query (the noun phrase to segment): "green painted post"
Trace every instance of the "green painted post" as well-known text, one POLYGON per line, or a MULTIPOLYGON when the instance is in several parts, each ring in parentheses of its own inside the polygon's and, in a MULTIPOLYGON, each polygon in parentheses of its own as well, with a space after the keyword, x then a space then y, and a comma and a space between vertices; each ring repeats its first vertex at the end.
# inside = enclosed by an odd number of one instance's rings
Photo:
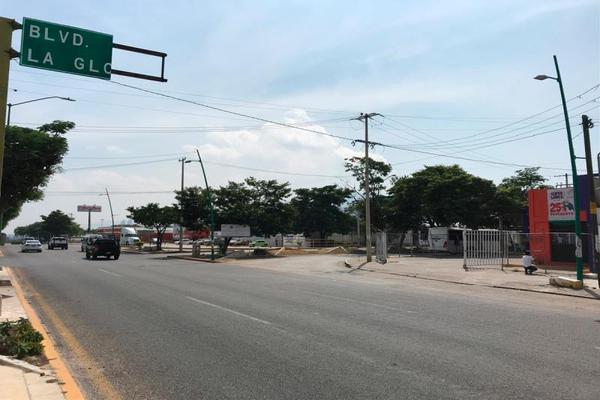
POLYGON ((563 85, 560 73, 556 55, 553 56, 557 75, 557 81, 559 84, 562 103, 567 133, 573 179, 575 222, 576 246, 576 250, 575 254, 576 258, 576 262, 577 280, 583 280, 583 253, 581 236, 582 230, 581 228, 579 194, 578 176, 576 163, 576 159, 570 126, 568 112, 565 97, 563 85))

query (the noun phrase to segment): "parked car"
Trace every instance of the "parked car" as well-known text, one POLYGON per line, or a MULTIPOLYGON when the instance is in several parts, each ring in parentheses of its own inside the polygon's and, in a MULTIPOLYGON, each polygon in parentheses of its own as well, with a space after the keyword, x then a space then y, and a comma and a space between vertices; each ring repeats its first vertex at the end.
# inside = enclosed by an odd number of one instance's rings
POLYGON ((86 259, 91 259, 89 258, 96 259, 100 256, 108 258, 112 256, 115 260, 119 259, 121 250, 120 247, 119 242, 113 239, 105 238, 95 238, 91 243, 87 244, 86 249, 86 259))
MULTIPOLYGON (((184 238, 182 241, 184 245, 188 245, 193 243, 193 240, 192 239, 184 238)), ((175 244, 179 244, 180 242, 181 241, 177 240, 173 243, 175 244)))
POLYGON ((252 247, 269 247, 267 240, 259 239, 251 242, 250 242, 249 246, 252 247))
POLYGON ((22 244, 22 248, 21 251, 24 252, 42 252, 42 245, 40 241, 38 240, 27 240, 22 244))
POLYGON ((92 243, 93 241, 94 240, 98 238, 102 238, 103 236, 99 234, 85 234, 81 239, 81 251, 85 253, 87 245, 92 243))
POLYGON ((64 250, 68 249, 68 240, 64 237, 52 237, 48 242, 48 250, 52 250, 56 248, 64 249, 64 250))

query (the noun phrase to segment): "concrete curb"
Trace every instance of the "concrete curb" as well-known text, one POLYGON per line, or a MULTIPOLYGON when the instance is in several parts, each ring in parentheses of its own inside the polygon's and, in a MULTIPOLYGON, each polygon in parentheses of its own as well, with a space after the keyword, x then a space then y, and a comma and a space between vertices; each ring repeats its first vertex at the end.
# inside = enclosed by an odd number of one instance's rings
POLYGON ((8 356, 0 355, 0 365, 4 365, 20 369, 26 372, 30 372, 38 374, 41 376, 50 376, 55 377, 51 372, 21 360, 14 358, 8 356))
POLYGON ((196 258, 189 256, 177 256, 169 255, 165 257, 168 259, 180 259, 190 261, 200 262, 213 263, 219 263, 221 262, 217 260, 213 260, 196 258))
POLYGON ((363 269, 361 268, 369 262, 366 261, 363 262, 357 266, 355 266, 346 258, 345 260, 344 258, 344 263, 347 268, 354 270, 362 270, 372 272, 378 272, 374 270, 372 270, 363 269))
POLYGON ((577 294, 550 292, 532 289, 509 286, 479 284, 473 283, 449 280, 415 275, 417 274, 404 274, 392 272, 379 271, 371 269, 365 269, 361 268, 366 264, 366 262, 357 267, 353 266, 346 258, 344 261, 346 267, 350 269, 396 276, 406 277, 425 280, 448 283, 471 286, 478 286, 491 288, 521 291, 538 293, 543 294, 573 297, 591 300, 600 300, 600 298, 594 298, 577 294))

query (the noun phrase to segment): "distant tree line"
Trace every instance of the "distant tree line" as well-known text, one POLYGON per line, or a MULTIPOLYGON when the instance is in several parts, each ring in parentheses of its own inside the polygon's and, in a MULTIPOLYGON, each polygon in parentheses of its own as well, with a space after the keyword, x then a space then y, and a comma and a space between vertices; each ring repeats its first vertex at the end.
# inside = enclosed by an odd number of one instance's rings
POLYGON ((46 241, 52 237, 57 236, 66 236, 68 237, 82 235, 84 231, 79 224, 76 223, 73 218, 59 210, 55 210, 45 216, 41 215, 41 221, 36 222, 29 225, 17 227, 14 231, 15 235, 23 237, 33 237, 43 241, 46 241))
MULTIPOLYGON (((527 190, 542 187, 545 181, 536 168, 526 168, 505 179, 498 185, 489 180, 470 174, 457 165, 440 165, 428 166, 409 175, 398 177, 391 174, 391 164, 369 159, 369 185, 371 197, 371 217, 373 230, 387 230, 405 234, 410 230, 416 231, 425 226, 466 226, 470 228, 497 228, 501 223, 504 228, 520 228, 527 203, 527 190)), ((292 190, 289 183, 275 180, 262 180, 250 177, 241 182, 230 182, 226 185, 210 189, 215 216, 216 230, 222 224, 248 224, 253 234, 268 236, 280 233, 302 233, 310 237, 325 238, 333 233, 348 233, 354 231, 357 219, 364 222, 364 181, 365 159, 360 157, 346 159, 345 168, 356 179, 356 187, 333 185, 292 190)), ((189 187, 176 192, 176 202, 171 207, 150 203, 145 206, 128 208, 128 217, 141 224, 157 229, 159 245, 166 227, 178 221, 183 213, 183 227, 195 230, 208 228, 210 223, 210 210, 207 190, 200 187, 189 187)))

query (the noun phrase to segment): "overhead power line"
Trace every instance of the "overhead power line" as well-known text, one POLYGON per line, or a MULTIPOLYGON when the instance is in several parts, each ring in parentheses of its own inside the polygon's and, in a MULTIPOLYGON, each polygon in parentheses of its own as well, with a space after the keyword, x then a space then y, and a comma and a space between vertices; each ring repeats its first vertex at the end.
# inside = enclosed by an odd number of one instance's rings
POLYGON ((311 133, 335 138, 351 142, 355 139, 342 136, 297 126, 290 124, 251 115, 237 112, 187 99, 178 97, 155 91, 138 87, 120 82, 114 81, 110 81, 111 83, 136 90, 148 93, 178 101, 196 105, 209 109, 241 117, 255 120, 276 125, 294 129, 311 133))
MULTIPOLYGON (((275 170, 269 169, 250 167, 224 163, 211 161, 204 161, 205 164, 214 165, 230 168, 259 172, 271 173, 280 175, 299 176, 327 178, 341 178, 348 177, 345 175, 337 175, 315 174, 299 172, 275 170)), ((152 164, 177 161, 179 158, 169 158, 165 159, 162 159, 125 163, 106 164, 91 166, 75 167, 63 169, 63 172, 68 172, 86 170, 109 168, 114 168, 127 166, 152 164)))

